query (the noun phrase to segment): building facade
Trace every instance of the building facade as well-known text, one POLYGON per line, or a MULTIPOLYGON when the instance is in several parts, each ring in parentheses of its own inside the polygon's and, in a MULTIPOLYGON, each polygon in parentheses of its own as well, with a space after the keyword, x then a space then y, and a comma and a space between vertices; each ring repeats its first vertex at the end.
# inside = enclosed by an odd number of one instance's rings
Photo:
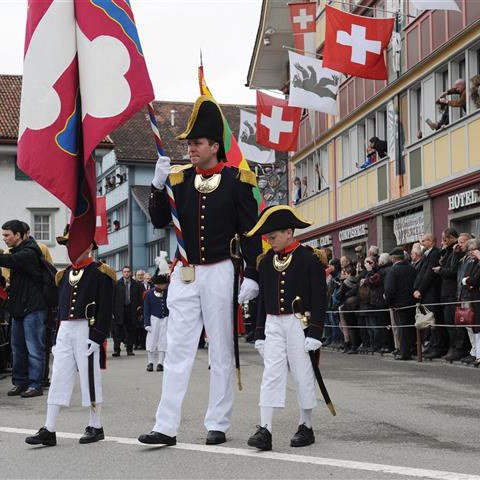
MULTIPOLYGON (((22 78, 17 75, 0 75, 0 173, 1 185, 0 208, 0 225, 8 220, 17 219, 24 221, 30 225, 32 236, 38 241, 47 245, 57 268, 64 268, 69 262, 65 247, 57 245, 56 236, 61 235, 69 218, 69 210, 54 196, 27 176, 17 166, 17 149, 18 131, 22 78)), ((0 249, 6 248, 3 244, 0 249)))
MULTIPOLYGON (((480 234, 478 195, 478 185, 480 181, 480 107, 478 87, 480 83, 480 2, 473 0, 456 0, 461 12, 438 10, 417 11, 406 0, 351 0, 344 3, 337 1, 331 5, 356 14, 379 17, 395 16, 392 12, 400 11, 396 24, 396 47, 391 43, 387 53, 389 76, 388 82, 343 76, 337 99, 338 116, 316 113, 316 130, 313 136, 307 113, 302 120, 297 151, 291 155, 289 165, 290 176, 308 179, 302 193, 302 199, 296 206, 303 217, 313 220, 315 224, 300 236, 301 240, 316 246, 331 246, 336 256, 343 254, 354 256, 356 246, 378 245, 384 252, 396 246, 410 247, 423 232, 434 232, 439 238, 443 229, 451 225, 462 231, 480 234), (466 80, 466 108, 448 106, 448 124, 436 129, 431 126, 441 118, 435 101, 459 79, 466 80), (387 142, 386 154, 364 169, 368 141, 373 136, 387 142), (316 164, 321 172, 322 182, 316 181, 316 164)), ((288 95, 288 55, 283 45, 293 46, 288 8, 282 1, 264 0, 260 23, 248 77, 249 87, 283 90, 288 95), (263 42, 268 27, 276 33, 269 35, 269 42, 263 42)), ((322 54, 325 29, 325 0, 319 0, 317 12, 317 54, 322 54)))

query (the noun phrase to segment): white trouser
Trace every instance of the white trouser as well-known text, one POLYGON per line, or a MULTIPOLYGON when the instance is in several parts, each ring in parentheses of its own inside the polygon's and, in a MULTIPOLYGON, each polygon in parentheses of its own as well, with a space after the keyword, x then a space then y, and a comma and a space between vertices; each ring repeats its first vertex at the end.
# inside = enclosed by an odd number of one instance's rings
MULTIPOLYGON (((90 406, 90 399, 88 369, 88 357, 85 355, 88 349, 87 342, 89 335, 89 326, 87 320, 77 320, 73 321, 62 321, 57 335, 52 371, 51 385, 50 385, 47 403, 64 406, 69 406, 75 382, 77 369, 79 374, 82 400, 82 406, 86 407, 90 406)), ((94 353, 94 373, 95 395, 96 403, 102 403, 102 393, 101 374, 99 360, 99 351, 94 353)))
POLYGON ((233 327, 232 323, 233 295, 233 264, 229 259, 212 265, 195 266, 195 281, 189 284, 183 283, 180 278, 180 263, 176 266, 172 275, 168 293, 167 305, 169 310, 169 319, 167 329, 167 349, 165 358, 161 399, 156 414, 156 422, 153 430, 169 436, 176 436, 181 417, 181 407, 188 385, 203 324, 209 337, 210 367, 210 380, 209 405, 204 422, 206 429, 225 432, 230 428, 233 405, 233 327))
POLYGON ((259 406, 264 407, 284 407, 286 394, 288 368, 290 367, 297 390, 297 399, 300 409, 312 409, 317 405, 315 376, 309 356, 304 350, 305 336, 299 320, 292 315, 283 315, 279 316, 267 314, 265 329, 264 362, 264 369, 261 387, 259 406))
POLYGON ((146 350, 150 352, 165 352, 167 344, 167 327, 168 317, 161 318, 151 315, 150 319, 151 325, 151 331, 147 333, 146 340, 146 350))
POLYGON ((480 333, 474 333, 472 328, 467 328, 467 330, 472 347, 470 351, 470 355, 474 356, 476 359, 480 359, 480 333))

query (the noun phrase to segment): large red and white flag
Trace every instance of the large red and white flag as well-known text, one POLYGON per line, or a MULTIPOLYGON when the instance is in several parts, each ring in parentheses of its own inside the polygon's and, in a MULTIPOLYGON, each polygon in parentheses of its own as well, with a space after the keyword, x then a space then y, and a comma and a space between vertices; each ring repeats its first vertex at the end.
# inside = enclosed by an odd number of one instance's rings
POLYGON ((94 239, 96 224, 96 189, 94 149, 111 132, 153 99, 154 95, 129 0, 29 0, 28 10, 19 132, 18 160, 20 169, 65 203, 72 211, 68 247, 70 259, 74 262, 94 239))
POLYGON ((394 25, 394 19, 378 19, 350 14, 326 5, 326 28, 325 43, 323 53, 323 66, 342 73, 364 78, 386 80, 388 76, 385 60, 385 51, 390 41, 394 25))
POLYGON ((453 0, 411 0, 412 5, 416 7, 417 9, 422 10, 434 9, 441 10, 449 10, 456 11, 460 12, 460 9, 457 3, 453 0))
POLYGON ((298 53, 315 55, 315 43, 316 21, 316 2, 305 2, 301 3, 290 3, 289 6, 291 22, 295 48, 298 53))
POLYGON ((257 91, 257 143, 278 151, 291 151, 296 150, 301 113, 301 108, 288 106, 287 100, 276 98, 257 91))

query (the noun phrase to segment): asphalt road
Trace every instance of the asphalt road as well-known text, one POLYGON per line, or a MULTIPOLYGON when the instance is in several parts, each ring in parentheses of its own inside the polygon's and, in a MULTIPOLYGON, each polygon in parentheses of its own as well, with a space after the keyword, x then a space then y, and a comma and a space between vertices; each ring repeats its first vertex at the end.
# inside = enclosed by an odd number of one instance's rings
POLYGON ((274 414, 273 452, 256 452, 245 444, 259 420, 257 407, 262 369, 261 359, 251 345, 241 344, 243 391, 236 394, 233 424, 226 444, 216 447, 204 446, 206 432, 203 423, 208 397, 208 357, 206 349, 199 351, 183 410, 183 418, 176 447, 147 447, 136 442, 137 435, 151 431, 161 389, 161 373, 145 371, 145 351, 137 352, 136 357, 111 358, 103 378, 105 403, 102 412, 106 440, 96 444, 78 445, 78 439, 88 421, 88 410, 80 407, 79 389, 75 389, 72 407, 62 410, 57 427, 57 447, 31 447, 23 442, 26 435, 44 425, 46 396, 30 399, 6 396, 10 383, 8 379, 0 381, 0 478, 109 478, 278 479, 380 479, 431 478, 450 480, 480 479, 480 370, 436 361, 421 364, 395 361, 390 357, 356 355, 350 356, 327 350, 322 352, 321 369, 338 415, 332 418, 322 400, 314 414, 315 445, 299 449, 290 448, 288 441, 297 428, 298 414, 293 384, 289 384, 286 408, 274 414))

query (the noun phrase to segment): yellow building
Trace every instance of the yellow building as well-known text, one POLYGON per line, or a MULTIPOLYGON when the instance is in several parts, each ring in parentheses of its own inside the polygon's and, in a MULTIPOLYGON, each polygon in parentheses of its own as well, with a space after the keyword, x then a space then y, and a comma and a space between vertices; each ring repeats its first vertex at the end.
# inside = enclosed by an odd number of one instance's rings
MULTIPOLYGON (((391 17, 400 10, 396 31, 399 47, 395 50, 390 43, 387 55, 389 78, 386 82, 343 76, 337 99, 338 116, 316 113, 314 136, 308 114, 302 119, 297 150, 290 157, 289 182, 291 199, 294 177, 302 179, 301 199, 296 206, 303 217, 314 221, 314 225, 299 238, 315 246, 333 246, 335 255, 346 254, 353 256, 355 246, 378 245, 382 251, 388 251, 396 245, 408 246, 418 239, 419 233, 432 231, 439 236, 445 227, 452 226, 458 230, 480 234, 480 202, 478 194, 480 183, 480 108, 478 84, 473 89, 471 80, 480 82, 480 0, 456 0, 461 12, 436 10, 418 11, 406 0, 351 0, 342 5, 341 1, 332 2, 332 6, 357 14, 379 17, 391 17), (458 79, 466 80, 466 108, 448 106, 448 124, 435 131, 441 116, 436 102, 441 93, 451 88, 458 79), (386 154, 367 167, 361 168, 366 159, 368 139, 375 137, 386 142, 386 154)), ((293 46, 288 7, 284 1, 264 0, 248 77, 248 85, 252 88, 281 90, 288 94, 288 48, 293 46)), ((321 55, 324 40, 325 24, 324 0, 319 0, 317 11, 317 53, 321 55)), ((459 94, 447 98, 460 99, 459 94)))

